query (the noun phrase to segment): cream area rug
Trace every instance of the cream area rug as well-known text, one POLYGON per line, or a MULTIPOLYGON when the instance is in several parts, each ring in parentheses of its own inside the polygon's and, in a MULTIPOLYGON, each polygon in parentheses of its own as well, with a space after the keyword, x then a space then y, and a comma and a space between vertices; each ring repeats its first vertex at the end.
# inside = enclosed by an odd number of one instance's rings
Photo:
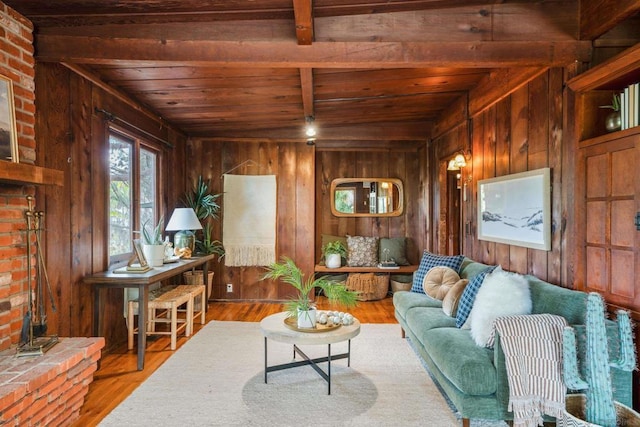
MULTIPOLYGON (((268 383, 264 384, 264 341, 258 323, 211 321, 185 344, 124 401, 102 421, 101 426, 420 426, 444 427, 461 425, 406 340, 400 337, 400 326, 393 324, 362 324, 361 333, 351 341, 351 366, 347 367, 346 359, 332 361, 332 394, 327 396, 327 384, 311 367, 305 366, 268 373, 268 383)), ((268 340, 268 365, 292 362, 292 346, 268 340)), ((327 346, 302 346, 303 351, 313 357, 326 356, 327 346)), ((346 350, 346 343, 332 344, 332 355, 346 350)))
POLYGON ((277 189, 275 175, 238 175, 224 174, 223 225, 223 245, 225 249, 225 266, 264 266, 275 262, 277 189))

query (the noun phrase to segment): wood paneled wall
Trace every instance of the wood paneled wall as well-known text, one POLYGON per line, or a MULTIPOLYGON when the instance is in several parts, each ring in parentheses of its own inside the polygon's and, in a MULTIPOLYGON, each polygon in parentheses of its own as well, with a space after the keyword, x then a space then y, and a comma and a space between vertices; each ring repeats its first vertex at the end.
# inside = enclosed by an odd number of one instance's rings
MULTIPOLYGON (((468 199, 463 204, 463 253, 473 259, 489 264, 499 264, 507 270, 536 275, 541 279, 572 288, 572 275, 570 269, 571 254, 565 248, 567 236, 567 219, 571 217, 573 206, 567 202, 567 192, 571 192, 573 176, 565 171, 573 171, 575 144, 563 139, 563 87, 565 79, 563 69, 552 69, 547 71, 478 112, 434 140, 430 148, 433 155, 430 165, 430 180, 433 184, 433 200, 437 200, 441 190, 436 173, 440 164, 449 160, 456 150, 471 150, 472 163, 463 170, 463 181, 468 183, 468 199), (536 169, 550 166, 552 173, 552 248, 549 252, 498 243, 477 240, 477 182, 482 179, 536 169)), ((432 212, 432 222, 437 223, 441 208, 439 203, 432 212)), ((437 235, 431 243, 436 247, 437 235)))
MULTIPOLYGON (((315 217, 314 204, 314 149, 303 142, 290 142, 282 143, 266 141, 260 142, 224 142, 201 139, 194 139, 189 142, 187 182, 193 183, 200 174, 210 181, 213 194, 223 193, 223 173, 228 173, 243 175, 276 175, 277 187, 277 257, 287 256, 294 260, 299 267, 307 274, 313 274, 315 217)), ((271 281, 261 281, 265 271, 262 267, 226 267, 223 260, 219 263, 214 263, 213 270, 215 272, 212 299, 273 300, 285 300, 291 293, 290 286, 271 281), (226 283, 234 284, 234 292, 230 293, 226 292, 226 283)), ((218 240, 223 240, 222 226, 224 213, 224 195, 220 198, 221 212, 220 220, 215 225, 215 235, 218 240)))
POLYGON ((425 201, 423 174, 421 168, 424 148, 417 151, 394 151, 390 150, 372 151, 319 151, 316 156, 316 175, 315 179, 317 227, 315 238, 315 261, 319 263, 321 256, 321 235, 353 235, 387 237, 408 237, 407 249, 409 261, 413 263, 419 263, 422 249, 426 248, 425 241, 428 234, 425 229, 426 208, 425 201), (405 206, 404 213, 397 217, 337 217, 331 214, 330 187, 332 180, 338 178, 397 178, 401 180, 404 188, 405 206))
MULTIPOLYGON (((166 219, 178 196, 178 190, 185 188, 184 177, 185 159, 184 154, 185 138, 163 126, 157 121, 59 64, 39 63, 36 67, 36 134, 39 160, 46 167, 64 171, 64 187, 47 186, 39 189, 37 199, 47 201, 43 208, 47 216, 46 251, 48 274, 55 296, 57 311, 47 310, 49 332, 63 336, 91 336, 91 322, 93 310, 91 289, 81 281, 84 276, 108 268, 108 157, 107 122, 102 114, 96 113, 95 108, 104 109, 148 132, 173 144, 173 149, 158 143, 162 158, 161 171, 162 205, 166 219)), ((109 291, 104 310, 104 332, 108 347, 126 341, 126 328, 123 315, 123 290, 109 291)), ((152 144, 157 142, 147 138, 152 144)))

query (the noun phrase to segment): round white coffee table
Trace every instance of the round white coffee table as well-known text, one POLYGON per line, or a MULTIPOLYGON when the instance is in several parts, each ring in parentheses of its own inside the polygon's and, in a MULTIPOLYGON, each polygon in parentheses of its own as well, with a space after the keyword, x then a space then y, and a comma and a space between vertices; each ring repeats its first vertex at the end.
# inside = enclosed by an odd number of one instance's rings
POLYGON ((328 394, 331 394, 331 361, 347 358, 347 366, 350 366, 350 341, 360 333, 360 322, 356 319, 352 325, 338 327, 331 330, 319 332, 307 332, 293 329, 285 325, 286 311, 268 316, 261 321, 260 325, 265 341, 265 383, 267 383, 267 374, 270 372, 302 366, 309 365, 328 383, 328 394), (268 339, 293 345, 294 353, 294 359, 296 354, 300 355, 304 360, 272 366, 268 366, 267 357, 267 343, 268 339), (326 345, 329 351, 326 357, 310 359, 297 345, 326 345), (346 353, 331 355, 331 343, 348 341, 348 349, 346 353), (327 371, 322 370, 317 364, 327 362, 327 371))

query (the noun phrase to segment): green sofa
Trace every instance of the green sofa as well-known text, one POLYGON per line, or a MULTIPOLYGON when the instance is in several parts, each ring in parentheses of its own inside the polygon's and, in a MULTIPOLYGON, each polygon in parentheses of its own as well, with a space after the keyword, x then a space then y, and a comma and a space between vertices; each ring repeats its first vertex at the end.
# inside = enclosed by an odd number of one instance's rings
MULTIPOLYGON (((508 410, 509 389, 503 353, 498 336, 493 349, 483 348, 476 345, 468 329, 460 329, 455 326, 456 319, 445 314, 440 301, 423 294, 407 291, 393 293, 395 316, 402 328, 403 335, 410 339, 433 376, 463 419, 512 420, 513 416, 508 410)), ((529 282, 533 314, 548 313, 563 316, 571 326, 584 324, 586 305, 586 293, 571 290, 547 283, 532 276, 525 276, 529 282)), ((632 373, 614 369, 612 373, 616 400, 630 406, 632 393, 632 373)), ((460 277, 470 279, 488 266, 465 258, 461 266, 460 277)), ((614 322, 610 322, 609 337, 617 341, 614 322)), ((578 343, 583 342, 584 330, 577 326, 578 343)))

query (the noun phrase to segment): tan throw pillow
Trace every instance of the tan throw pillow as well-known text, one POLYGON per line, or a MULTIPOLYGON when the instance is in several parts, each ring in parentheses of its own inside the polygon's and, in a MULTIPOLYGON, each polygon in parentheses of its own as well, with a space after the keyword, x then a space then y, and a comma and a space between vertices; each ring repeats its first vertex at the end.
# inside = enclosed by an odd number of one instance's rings
POLYGON ((378 237, 351 236, 347 236, 347 248, 348 252, 347 261, 347 265, 351 267, 375 267, 378 263, 378 237))
POLYGON ((454 270, 448 267, 440 266, 431 268, 423 279, 423 288, 425 293, 433 298, 440 300, 443 300, 449 290, 454 284, 460 280, 458 273, 454 270))
POLYGON ((460 279, 447 293, 443 300, 442 305, 443 312, 447 315, 455 318, 457 313, 458 304, 463 293, 469 281, 468 279, 460 279))

